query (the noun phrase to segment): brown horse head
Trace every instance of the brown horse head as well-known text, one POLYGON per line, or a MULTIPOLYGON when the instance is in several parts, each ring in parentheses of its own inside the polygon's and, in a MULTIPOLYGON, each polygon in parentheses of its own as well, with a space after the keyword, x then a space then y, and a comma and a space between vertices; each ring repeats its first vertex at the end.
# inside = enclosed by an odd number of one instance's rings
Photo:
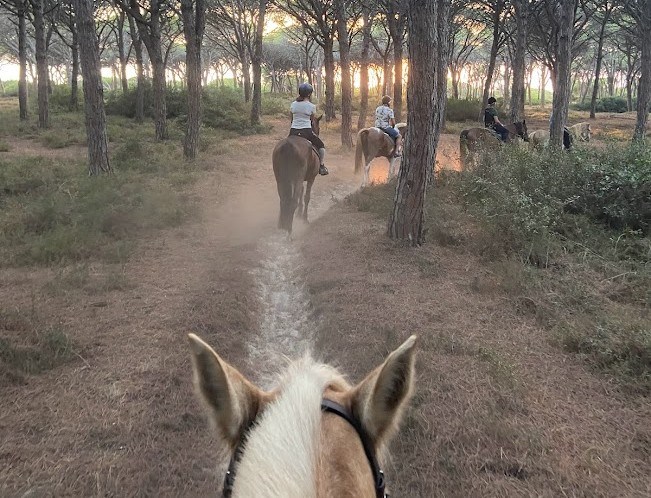
POLYGON ((314 362, 309 357, 291 364, 278 386, 270 391, 262 391, 236 369, 221 358, 213 349, 194 334, 189 334, 197 395, 206 407, 211 424, 220 438, 222 447, 228 449, 232 456, 224 488, 224 495, 235 498, 269 496, 308 497, 371 497, 384 496, 384 480, 377 457, 398 428, 402 414, 411 396, 414 381, 415 335, 409 338, 356 386, 352 386, 332 367, 314 362))
POLYGON ((318 136, 320 133, 320 122, 323 117, 323 113, 321 116, 313 118, 311 121, 311 125, 313 133, 318 136))
POLYGON ((526 123, 526 119, 521 122, 516 122, 510 125, 504 125, 509 131, 509 133, 513 135, 518 136, 524 140, 525 142, 529 142, 529 137, 527 128, 526 123))

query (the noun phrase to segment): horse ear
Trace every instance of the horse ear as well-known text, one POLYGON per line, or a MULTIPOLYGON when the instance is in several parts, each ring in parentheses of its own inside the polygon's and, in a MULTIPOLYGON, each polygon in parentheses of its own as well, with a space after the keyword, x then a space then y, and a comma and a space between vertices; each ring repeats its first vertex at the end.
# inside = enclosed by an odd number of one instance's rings
POLYGON ((267 394, 260 390, 246 379, 239 371, 220 358, 211 347, 194 334, 188 334, 191 349, 196 392, 208 411, 210 420, 219 434, 231 447, 235 447, 243 433, 256 416, 267 394))
POLYGON ((377 447, 382 445, 398 427, 404 409, 412 394, 414 379, 414 369, 416 336, 412 336, 398 348, 389 355, 382 365, 369 374, 364 380, 353 389, 351 405, 354 413, 358 416, 362 425, 377 447))
POLYGON ((323 114, 317 118, 316 117, 316 121, 321 122, 319 121, 323 118, 323 114))

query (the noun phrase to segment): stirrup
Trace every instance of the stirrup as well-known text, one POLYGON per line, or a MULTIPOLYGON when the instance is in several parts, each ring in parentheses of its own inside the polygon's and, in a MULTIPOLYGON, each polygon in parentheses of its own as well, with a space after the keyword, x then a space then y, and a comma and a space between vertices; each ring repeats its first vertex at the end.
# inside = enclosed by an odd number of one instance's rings
POLYGON ((324 176, 329 174, 329 172, 327 168, 322 164, 319 169, 319 174, 324 176))

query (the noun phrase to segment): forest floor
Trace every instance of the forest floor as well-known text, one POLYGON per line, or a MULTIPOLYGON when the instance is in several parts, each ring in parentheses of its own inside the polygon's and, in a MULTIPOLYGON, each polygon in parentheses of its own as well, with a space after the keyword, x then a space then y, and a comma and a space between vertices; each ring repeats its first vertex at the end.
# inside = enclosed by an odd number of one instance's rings
MULTIPOLYGON (((335 364, 356 383, 409 335, 419 335, 416 392, 385 467, 391 495, 403 497, 464 496, 649 496, 651 492, 651 405, 648 397, 627 392, 553 345, 532 317, 521 311, 522 300, 506 292, 492 265, 459 245, 432 242, 414 250, 386 239, 386 221, 360 211, 345 198, 359 187, 362 178, 353 176, 353 154, 330 145, 326 162, 332 174, 315 180, 309 226, 297 221, 292 242, 276 230, 278 200, 270 162, 272 146, 284 135, 283 122, 273 120, 274 132, 229 140, 214 156, 205 152, 203 162, 215 162, 190 189, 200 214, 185 225, 144 235, 134 255, 119 268, 105 263, 89 264, 91 284, 118 270, 124 281, 118 286, 75 285, 65 267, 0 267, 0 339, 18 338, 32 321, 63 329, 72 340, 74 356, 63 365, 13 381, 0 377, 0 497, 93 496, 209 496, 221 489, 223 464, 192 389, 186 333, 195 332, 244 373, 267 388, 277 355, 297 355, 302 347, 309 347, 317 357, 335 364)), ((36 141, 3 137, 14 155, 69 154, 73 148, 45 151, 36 141)), ((593 128, 594 136, 610 136, 635 124, 628 116, 600 116, 593 128)), ((458 166, 458 134, 443 134, 438 156, 440 167, 454 169, 458 166)), ((370 175, 376 181, 386 180, 387 165, 377 159, 370 175)), ((337 129, 322 130, 326 144, 339 144, 337 129)), ((529 129, 543 128, 546 118, 541 115, 529 129)))

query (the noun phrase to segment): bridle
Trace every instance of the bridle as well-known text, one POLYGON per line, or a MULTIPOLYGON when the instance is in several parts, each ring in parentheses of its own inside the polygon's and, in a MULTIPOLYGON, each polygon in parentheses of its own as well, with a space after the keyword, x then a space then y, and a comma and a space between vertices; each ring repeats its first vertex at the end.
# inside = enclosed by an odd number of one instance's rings
MULTIPOLYGON (((335 414, 348 422, 355 430, 360 438, 365 454, 372 470, 375 489, 376 494, 376 498, 389 498, 385 491, 385 480, 383 471, 379 467, 374 447, 369 436, 360 424, 345 407, 331 400, 324 398, 321 403, 321 409, 323 412, 335 414)), ((236 466, 242 455, 244 446, 243 445, 244 437, 242 437, 236 447, 225 476, 222 498, 231 498, 233 490, 236 471, 236 466)), ((253 424, 253 421, 244 432, 245 435, 250 429, 253 424)))

